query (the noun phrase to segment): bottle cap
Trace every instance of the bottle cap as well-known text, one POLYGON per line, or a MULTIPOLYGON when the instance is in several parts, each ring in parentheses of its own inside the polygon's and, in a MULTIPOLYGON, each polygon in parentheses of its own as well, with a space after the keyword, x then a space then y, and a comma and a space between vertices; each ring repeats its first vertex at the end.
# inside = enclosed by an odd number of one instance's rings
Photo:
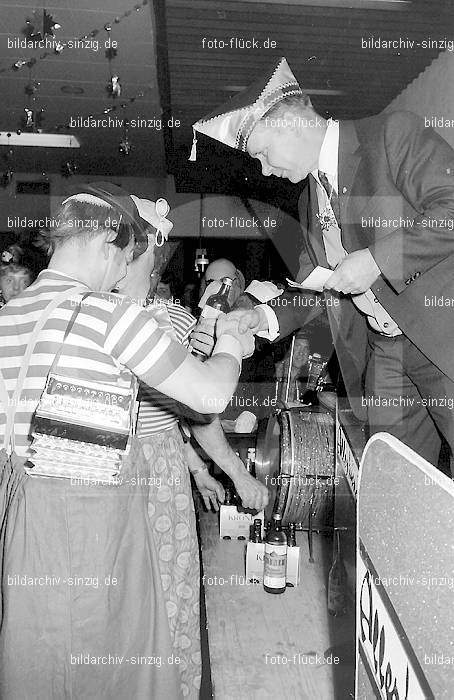
POLYGON ((230 284, 230 286, 233 282, 233 279, 229 277, 225 277, 221 279, 224 284, 230 284))
POLYGON ((274 520, 282 520, 282 515, 279 513, 273 513, 273 516, 272 516, 274 520))

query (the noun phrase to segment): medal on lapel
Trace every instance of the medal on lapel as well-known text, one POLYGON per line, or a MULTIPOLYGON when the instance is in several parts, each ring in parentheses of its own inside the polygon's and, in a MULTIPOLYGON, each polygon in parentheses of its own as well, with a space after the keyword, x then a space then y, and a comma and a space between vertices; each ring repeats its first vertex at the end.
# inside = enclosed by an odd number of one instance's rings
POLYGON ((337 227, 337 221, 330 206, 326 206, 320 213, 316 213, 316 217, 320 224, 323 234, 329 230, 333 227, 337 227))

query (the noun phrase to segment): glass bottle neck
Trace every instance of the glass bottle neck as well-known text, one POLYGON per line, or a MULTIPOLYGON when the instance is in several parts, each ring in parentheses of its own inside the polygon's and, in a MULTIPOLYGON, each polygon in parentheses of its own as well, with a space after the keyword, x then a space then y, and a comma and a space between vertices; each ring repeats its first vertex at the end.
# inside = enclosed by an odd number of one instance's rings
POLYGON ((231 283, 223 282, 221 285, 221 287, 218 294, 221 296, 227 296, 231 288, 231 283))

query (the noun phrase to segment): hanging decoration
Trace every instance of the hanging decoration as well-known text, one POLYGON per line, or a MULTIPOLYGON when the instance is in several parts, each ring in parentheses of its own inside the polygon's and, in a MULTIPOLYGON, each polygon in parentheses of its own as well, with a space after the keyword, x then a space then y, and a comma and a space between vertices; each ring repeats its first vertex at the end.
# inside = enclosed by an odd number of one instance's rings
POLYGON ((119 145, 119 153, 124 156, 128 156, 132 148, 132 144, 129 138, 129 121, 124 119, 123 133, 123 137, 119 145))
POLYGON ((203 218, 203 202, 204 196, 202 192, 200 195, 200 205, 199 228, 199 246, 196 250, 194 269, 195 272, 198 273, 199 279, 203 274, 207 265, 208 267, 209 261, 207 255, 207 249, 203 247, 202 240, 203 218))
POLYGON ((38 132, 41 131, 42 122, 44 118, 44 110, 42 109, 37 110, 29 107, 25 107, 24 110, 25 115, 22 117, 21 124, 24 131, 38 132))
POLYGON ((105 55, 109 64, 109 68, 110 78, 106 86, 107 95, 115 99, 121 95, 121 85, 119 77, 112 69, 112 62, 117 56, 118 52, 116 48, 111 45, 110 37, 112 29, 112 25, 106 22, 104 29, 109 37, 109 40, 105 42, 108 47, 106 48, 105 55))
MULTIPOLYGON (((20 59, 15 62, 12 66, 12 70, 17 71, 26 66, 31 69, 36 63, 36 59, 32 58, 28 58, 30 59, 20 59)), ((6 72, 7 69, 2 69, 0 72, 6 72)))
POLYGON ((194 270, 198 273, 199 277, 204 273, 205 269, 209 265, 209 261, 207 257, 207 249, 203 248, 196 249, 195 263, 194 270))
POLYGON ((29 66, 29 81, 24 90, 27 97, 27 105, 24 109, 24 115, 21 120, 21 126, 23 130, 30 132, 38 132, 41 128, 44 117, 44 109, 37 109, 35 104, 36 100, 36 96, 40 83, 36 81, 32 80, 32 70, 33 66, 29 66))
POLYGON ((13 147, 8 147, 7 151, 3 154, 3 159, 6 163, 6 169, 2 174, 0 178, 0 184, 3 189, 6 189, 12 182, 14 174, 13 168, 14 152, 13 147))
POLYGON ((76 163, 72 160, 69 160, 62 162, 60 170, 62 177, 68 178, 74 176, 77 172, 78 168, 76 163))
POLYGON ((3 189, 6 189, 12 182, 14 173, 13 172, 9 167, 2 175, 1 180, 1 185, 3 189))
MULTIPOLYGON (((79 44, 98 35, 100 31, 100 28, 95 28, 89 32, 66 43, 59 41, 52 50, 42 52, 37 58, 25 58, 15 62, 14 64, 8 67, 0 68, 0 74, 10 71, 16 71, 29 64, 30 61, 44 60, 49 57, 62 54, 66 50, 70 50, 79 44)), ((53 37, 53 30, 61 29, 61 25, 57 24, 46 10, 41 10, 42 16, 35 17, 35 24, 31 20, 27 20, 25 33, 30 32, 32 33, 37 32, 32 40, 37 42, 39 34, 42 36, 42 32, 48 32, 43 36, 49 36, 49 30, 53 37)), ((149 0, 141 0, 141 2, 134 5, 131 9, 127 10, 121 15, 115 17, 113 21, 116 25, 129 17, 134 11, 139 12, 149 4, 149 0)))
POLYGON ((54 21, 53 16, 45 9, 40 10, 35 10, 33 13, 33 20, 26 18, 26 26, 23 32, 28 40, 35 42, 43 41, 48 36, 54 36, 54 30, 60 29, 61 25, 54 21))
POLYGON ((31 81, 25 86, 24 91, 27 96, 32 97, 36 94, 40 85, 40 83, 35 81, 31 81))
MULTIPOLYGON (((61 41, 53 42, 53 50, 45 51, 36 56, 18 58, 13 65, 0 69, 0 74, 10 71, 18 72, 25 67, 29 70, 30 76, 24 91, 28 99, 22 115, 20 126, 17 130, 17 134, 21 135, 21 130, 33 133, 41 133, 41 128, 44 117, 44 109, 38 109, 36 105, 36 97, 39 89, 40 83, 32 79, 31 71, 38 62, 50 56, 63 54, 65 50, 75 46, 77 42, 72 40, 67 43, 61 41)), ((105 42, 106 50, 105 54, 109 64, 110 79, 106 87, 109 97, 118 101, 108 106, 97 114, 90 114, 82 119, 95 119, 121 109, 126 110, 128 106, 137 100, 144 97, 146 93, 145 89, 128 98, 123 97, 121 104, 118 98, 122 95, 122 87, 118 74, 112 70, 112 62, 117 56, 116 42, 107 41, 105 42)), ((36 10, 33 14, 33 19, 27 18, 24 33, 28 39, 36 44, 47 37, 54 37, 55 30, 62 29, 60 25, 47 10, 36 10)), ((149 4, 149 0, 143 0, 131 8, 104 25, 104 31, 110 36, 113 26, 119 24, 131 15, 133 11, 140 12, 149 4)), ((118 147, 120 155, 128 156, 133 146, 129 136, 129 123, 128 119, 123 119, 123 135, 118 147)), ((60 170, 63 177, 70 177, 76 174, 78 169, 77 164, 72 160, 65 160, 61 162, 60 170)), ((7 169, 0 177, 0 185, 6 187, 11 183, 13 175, 13 167, 8 163, 7 169)), ((70 130, 77 127, 69 123, 60 123, 53 126, 46 126, 46 130, 53 131, 70 130)), ((78 38, 79 42, 97 36, 101 30, 96 28, 78 38)))
POLYGON ((118 75, 111 75, 110 79, 106 86, 106 90, 110 97, 116 98, 121 95, 121 86, 118 75))
MULTIPOLYGON (((133 103, 137 100, 141 98, 145 97, 145 91, 143 90, 133 96, 125 99, 119 104, 114 104, 106 108, 99 112, 81 117, 82 120, 95 120, 104 116, 112 112, 118 111, 121 109, 125 110, 129 105, 133 103)), ((69 129, 78 128, 73 126, 69 123, 61 123, 54 125, 53 129, 60 131, 64 129, 69 129)))

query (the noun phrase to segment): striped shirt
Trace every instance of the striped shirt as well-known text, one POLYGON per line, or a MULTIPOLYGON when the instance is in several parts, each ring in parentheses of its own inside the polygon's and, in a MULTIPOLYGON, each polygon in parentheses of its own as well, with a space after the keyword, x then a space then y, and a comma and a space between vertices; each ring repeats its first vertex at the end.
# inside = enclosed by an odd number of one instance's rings
MULTIPOLYGON (((137 437, 144 437, 161 431, 170 429, 176 425, 178 418, 175 413, 175 401, 159 392, 142 384, 139 393, 139 407, 137 427, 137 437)), ((147 308, 148 312, 152 314, 159 327, 187 348, 189 344, 189 336, 197 321, 182 305, 166 303, 159 304, 150 304, 147 308)))
MULTIPOLYGON (((168 378, 187 357, 187 351, 160 329, 153 316, 126 296, 94 291, 83 301, 72 330, 65 342, 58 366, 58 374, 69 378, 130 385, 132 373, 140 379, 147 375, 147 380, 156 385, 168 378)), ((72 288, 88 287, 62 273, 52 270, 43 270, 34 283, 0 310, 0 368, 11 398, 14 391, 26 346, 37 320, 56 294, 72 288)), ((77 292, 54 310, 39 335, 28 367, 24 388, 18 402, 15 419, 16 454, 29 457, 30 433, 32 419, 45 385, 46 379, 76 305, 86 290, 77 292)), ((0 410, 0 448, 3 443, 6 415, 0 410)))

